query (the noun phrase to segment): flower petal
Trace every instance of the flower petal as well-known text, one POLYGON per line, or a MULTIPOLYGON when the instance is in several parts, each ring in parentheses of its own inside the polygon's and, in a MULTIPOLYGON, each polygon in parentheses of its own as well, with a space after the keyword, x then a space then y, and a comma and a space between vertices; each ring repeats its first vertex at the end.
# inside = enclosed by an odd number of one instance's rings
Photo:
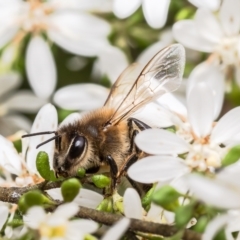
POLYGON ((133 0, 129 1, 127 0, 114 0, 113 3, 113 12, 117 17, 122 19, 125 18, 129 17, 132 14, 139 8, 141 4, 141 0, 133 0))
POLYGON ((80 120, 82 115, 79 113, 72 113, 70 114, 60 123, 59 127, 61 127, 65 125, 68 125, 75 122, 76 121, 80 120))
POLYGON ((67 0, 69 1, 63 0, 48 0, 54 7, 54 9, 60 9, 67 10, 65 9, 78 10, 94 12, 109 12, 112 10, 112 6, 111 0, 104 0, 106 1, 98 0, 93 0, 89 1, 81 0, 67 0))
MULTIPOLYGON (((29 141, 29 147, 27 155, 27 163, 28 169, 30 172, 37 173, 36 166, 36 157, 39 151, 44 151, 48 154, 51 168, 52 167, 54 150, 55 143, 56 142, 52 141, 42 146, 38 149, 36 149, 36 146, 54 136, 54 134, 46 134, 44 135, 40 135, 31 137, 29 141)), ((54 106, 50 104, 46 104, 46 105, 42 107, 35 118, 31 131, 31 133, 41 132, 46 131, 56 131, 57 127, 57 112, 54 106)))
POLYGON ((0 87, 1 85, 0 92, 0 96, 1 96, 7 93, 12 90, 17 88, 21 83, 21 78, 19 73, 15 72, 10 72, 6 74, 0 76, 0 87))
POLYGON ((66 235, 69 236, 69 234, 74 235, 75 232, 75 240, 77 235, 78 236, 79 236, 79 232, 84 235, 87 234, 95 232, 98 228, 98 224, 95 222, 91 220, 88 220, 83 219, 79 220, 74 220, 68 223, 68 227, 66 235))
POLYGON ((19 91, 13 95, 12 95, 4 102, 2 103, 10 110, 15 110, 29 113, 36 112, 45 102, 44 100, 37 97, 30 91, 26 90, 21 90, 23 91, 19 91))
POLYGON ((108 89, 102 86, 95 84, 73 84, 62 88, 57 91, 54 96, 53 100, 55 104, 62 108, 72 110, 92 110, 97 108, 102 107, 108 95, 109 91, 108 89))
POLYGON ((239 125, 240 119, 240 107, 236 107, 225 114, 218 122, 213 129, 210 139, 210 141, 212 141, 218 144, 223 143, 223 144, 228 142, 232 137, 233 139, 235 135, 240 133, 240 123, 239 125))
POLYGON ((43 39, 38 36, 34 36, 31 40, 27 48, 26 57, 26 68, 29 82, 33 90, 36 94, 38 96, 45 99, 49 98, 55 89, 57 77, 56 74, 56 68, 52 53, 51 52, 49 47, 43 39))
POLYGON ((57 218, 68 219, 72 217, 79 211, 79 207, 75 203, 71 202, 72 203, 65 203, 57 207, 57 208, 53 214, 52 217, 57 218))
POLYGON ((109 78, 112 83, 116 81, 119 76, 128 65, 128 61, 126 55, 119 48, 109 45, 99 51, 98 56, 99 57, 97 62, 99 66, 98 67, 102 75, 106 74, 109 78))
POLYGON ((128 228, 130 224, 130 219, 126 218, 123 218, 120 220, 109 229, 106 233, 101 239, 102 240, 119 240, 128 228))
POLYGON ((199 9, 198 9, 195 16, 195 20, 196 26, 199 32, 199 33, 202 37, 210 42, 217 44, 218 44, 222 37, 223 39, 224 35, 224 34, 219 23, 213 13, 209 10, 205 8, 201 8, 199 9))
POLYGON ((22 4, 22 2, 17 0, 10 0, 6 2, 2 1, 0 3, 0 22, 5 23, 0 25, 0 48, 1 48, 11 40, 17 33, 19 29, 19 24, 17 20, 17 16, 19 16, 19 14, 25 14, 21 11, 24 10, 21 8, 22 4))
POLYGON ((152 102, 148 104, 144 107, 132 114, 131 117, 136 118, 142 121, 148 125, 152 127, 168 127, 174 125, 172 119, 171 120, 171 115, 166 109, 162 107, 158 104, 152 102))
POLYGON ((0 118, 0 133, 5 136, 11 135, 15 133, 20 130, 22 130, 29 131, 31 127, 31 123, 29 119, 27 117, 17 114, 10 114, 12 115, 7 115, 0 118))
POLYGON ((170 132, 166 130, 158 129, 148 129, 146 130, 141 132, 136 136, 135 141, 135 142, 140 149, 147 153, 157 155, 163 154, 170 155, 181 154, 189 151, 189 145, 182 139, 175 134, 170 132))
POLYGON ((180 43, 189 48, 205 52, 212 52, 214 49, 214 44, 201 36, 200 35, 196 27, 194 20, 183 20, 178 22, 173 25, 173 34, 175 39, 180 43))
POLYGON ((9 210, 7 206, 3 205, 1 205, 0 208, 0 229, 1 231, 3 226, 7 220, 8 214, 9 214, 9 210))
POLYGON ((75 203, 79 206, 87 207, 89 208, 96 209, 96 208, 100 203, 103 199, 103 196, 98 193, 95 192, 91 190, 81 188, 80 191, 80 193, 75 197, 74 202, 75 203))
POLYGON ((225 88, 225 78, 219 66, 216 66, 205 61, 194 68, 191 73, 188 80, 187 91, 187 95, 197 83, 202 82, 203 82, 208 85, 208 87, 212 90, 214 98, 214 119, 216 119, 219 115, 221 111, 224 98, 225 88))
POLYGON ((72 53, 87 56, 96 56, 101 48, 108 44, 107 36, 110 32, 110 25, 104 20, 100 18, 87 13, 81 12, 81 15, 77 12, 69 11, 58 11, 49 17, 49 25, 48 34, 51 39, 58 45, 68 51, 72 53))
POLYGON ((210 179, 206 177, 195 174, 191 174, 185 177, 188 186, 196 198, 208 204, 218 208, 229 209, 235 208, 239 208, 240 206, 240 190, 233 186, 233 185, 223 181, 223 180, 214 179, 210 179), (221 199, 221 201, 218 200, 221 199))
POLYGON ((2 136, 0 134, 0 165, 6 170, 13 174, 20 175, 22 171, 21 163, 22 165, 21 159, 11 141, 10 141, 6 139, 2 136))
POLYGON ((41 223, 43 223, 46 217, 46 214, 42 207, 37 206, 33 206, 35 207, 30 208, 27 213, 24 217, 24 224, 33 229, 38 229, 41 223))
POLYGON ((188 172, 190 170, 189 169, 185 164, 182 159, 176 157, 164 156, 150 156, 140 160, 135 163, 129 168, 128 173, 129 177, 136 181, 143 183, 153 183, 159 181, 166 181, 171 180, 184 174, 188 172))
POLYGON ((214 100, 212 92, 206 84, 202 82, 200 82, 195 85, 190 92, 189 92, 187 101, 188 103, 188 118, 194 132, 198 137, 204 137, 208 135, 211 130, 214 117, 214 100))
POLYGON ((143 0, 143 4, 142 2, 143 8, 143 12, 147 22, 152 28, 160 28, 164 26, 166 22, 168 13, 168 9, 170 4, 170 0, 161 0, 159 3, 159 0, 150 0, 152 1, 147 0, 143 0))
POLYGON ((239 33, 240 27, 240 17, 238 9, 240 9, 240 3, 239 1, 231 0, 224 0, 222 3, 219 14, 221 24, 226 34, 230 36, 234 35, 239 33))
POLYGON ((210 0, 212 1, 206 0, 187 0, 194 5, 199 8, 206 8, 211 10, 214 11, 218 10, 221 1, 219 0, 210 0))
POLYGON ((186 117, 187 115, 187 110, 185 105, 177 99, 174 95, 170 93, 169 93, 164 94, 164 95, 157 99, 157 102, 165 108, 171 111, 172 112, 177 113, 178 115, 186 117))
POLYGON ((208 224, 202 237, 202 240, 210 240, 214 239, 215 235, 220 231, 222 227, 228 223, 229 219, 228 215, 226 214, 222 215, 220 215, 216 217, 208 224))
POLYGON ((142 207, 141 200, 136 190, 132 188, 127 188, 124 194, 123 199, 124 211, 124 215, 129 218, 142 219, 142 215, 143 211, 142 207))

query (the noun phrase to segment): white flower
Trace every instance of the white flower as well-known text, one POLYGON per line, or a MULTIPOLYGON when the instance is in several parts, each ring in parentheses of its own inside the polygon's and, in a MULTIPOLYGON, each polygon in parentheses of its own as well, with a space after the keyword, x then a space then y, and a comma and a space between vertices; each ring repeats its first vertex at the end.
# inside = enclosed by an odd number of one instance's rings
POLYGON ((70 221, 69 219, 75 215, 79 210, 78 206, 73 203, 67 203, 60 206, 51 214, 45 213, 42 207, 33 207, 29 209, 26 216, 24 216, 24 222, 26 226, 33 230, 37 230, 40 236, 40 239, 45 240, 49 239, 68 240, 75 240, 77 235, 77 239, 83 239, 86 234, 92 233, 97 230, 98 224, 90 220, 74 220, 70 221))
MULTIPOLYGON (((75 203, 79 206, 87 207, 89 208, 96 209, 96 207, 100 204, 103 199, 103 196, 96 192, 87 189, 81 188, 79 193, 75 198, 73 201, 75 203)), ((47 192, 52 198, 56 200, 63 201, 63 199, 60 188, 57 188, 53 189, 47 190, 47 192)))
POLYGON ((117 240, 121 239, 121 238, 125 232, 128 228, 130 224, 130 219, 124 218, 123 218, 120 220, 109 229, 106 233, 101 239, 102 240, 117 240))
MULTIPOLYGON (((51 167, 52 167, 53 156, 54 150, 54 141, 44 145, 40 148, 36 150, 36 146, 42 142, 50 138, 53 134, 47 135, 41 135, 22 139, 22 151, 21 155, 18 154, 11 141, 6 139, 0 135, 0 166, 4 169, 5 181, 1 182, 1 186, 25 186, 31 184, 35 184, 43 181, 38 172, 36 168, 36 157, 39 151, 44 151, 48 154, 51 167), (18 175, 13 181, 11 174, 18 175)), ((47 104, 41 108, 39 112, 36 117, 32 127, 31 133, 34 133, 44 131, 55 131, 57 127, 57 113, 55 108, 51 104, 47 104)))
POLYGON ((224 227, 226 235, 228 240, 233 240, 232 236, 232 232, 236 232, 240 230, 240 224, 239 226, 240 216, 240 183, 239 185, 240 167, 239 162, 234 164, 227 167, 218 173, 212 178, 208 178, 200 175, 192 174, 185 176, 185 181, 190 190, 196 198, 204 202, 209 205, 219 208, 226 209, 230 209, 227 213, 216 216, 207 226, 202 239, 205 240, 212 240, 216 233, 224 227), (221 201, 218 200, 221 199, 221 201))
POLYGON ((166 220, 162 208, 152 203, 150 208, 148 212, 145 211, 142 207, 141 200, 136 190, 132 188, 127 188, 124 194, 123 199, 124 209, 124 213, 126 217, 131 218, 149 221, 157 222, 161 223, 166 222, 166 220))
POLYGON ((113 0, 113 11, 116 16, 120 18, 126 18, 128 17, 136 11, 140 6, 142 3, 143 11, 144 15, 148 24, 153 28, 160 28, 164 26, 167 19, 168 8, 170 3, 170 0, 160 0, 162 1, 154 0, 149 1, 147 0, 130 0, 132 1, 124 0, 113 0))
POLYGON ((21 80, 19 74, 15 72, 10 72, 0 76, 0 87, 1 85, 0 94, 0 134, 4 135, 8 135, 12 134, 21 129, 28 130, 30 129, 30 124, 29 120, 25 117, 17 113, 18 112, 33 113, 37 111, 44 103, 44 101, 35 96, 31 91, 25 90, 13 91, 21 84, 21 80))
POLYGON ((10 1, 0 1, 0 21, 6 23, 0 27, 0 48, 11 41, 20 46, 25 35, 31 32, 32 36, 27 47, 26 62, 26 69, 30 84, 37 96, 47 99, 51 95, 55 88, 57 76, 56 75, 56 69, 53 57, 48 44, 43 38, 41 34, 46 33, 47 37, 62 48, 72 53, 87 56, 97 56, 101 48, 108 46, 107 36, 110 31, 110 25, 105 21, 86 12, 86 10, 96 9, 96 5, 99 6, 98 0, 91 4, 81 1, 81 4, 76 1, 58 1, 48 0, 50 1, 30 0, 26 1, 20 0, 12 0, 10 1), (76 12, 76 6, 80 10, 76 12))
MULTIPOLYGON (((175 39, 187 47, 203 52, 212 53, 207 61, 207 64, 212 65, 220 65, 222 74, 227 76, 230 67, 234 66, 236 71, 235 72, 236 80, 240 85, 240 64, 239 66, 240 54, 239 49, 240 37, 239 33, 240 27, 240 19, 238 10, 240 7, 240 0, 224 0, 217 15, 216 15, 206 8, 199 8, 196 13, 194 20, 183 20, 174 24, 173 28, 173 32, 175 39)), ((207 69, 205 69, 206 73, 207 69)))
MULTIPOLYGON (((119 18, 123 19, 128 17, 134 13, 140 6, 142 3, 142 7, 145 18, 148 24, 153 28, 160 28, 164 26, 166 22, 167 18, 168 10, 170 4, 170 0, 160 0, 162 1, 154 0, 130 0, 132 1, 124 0, 113 0, 113 11, 115 15, 119 18)), ((220 4, 220 0, 213 0, 209 1, 205 0, 204 1, 198 0, 189 0, 189 2, 190 2, 197 7, 204 7, 213 10, 217 10, 220 4)))
POLYGON ((172 114, 172 121, 176 128, 176 134, 163 129, 150 129, 139 133, 136 138, 136 145, 145 152, 156 156, 147 157, 135 163, 129 168, 128 173, 130 177, 137 181, 145 183, 150 183, 158 181, 167 181, 185 174, 194 169, 201 171, 205 171, 209 169, 221 166, 221 160, 231 146, 240 142, 239 136, 240 130, 240 126, 238 123, 240 120, 240 107, 234 108, 226 114, 216 123, 214 123, 215 116, 214 112, 219 108, 216 104, 214 96, 218 96, 218 94, 214 94, 205 83, 200 82, 192 86, 187 98, 188 112, 187 116, 176 114, 172 114), (185 153, 184 160, 175 156, 185 153))

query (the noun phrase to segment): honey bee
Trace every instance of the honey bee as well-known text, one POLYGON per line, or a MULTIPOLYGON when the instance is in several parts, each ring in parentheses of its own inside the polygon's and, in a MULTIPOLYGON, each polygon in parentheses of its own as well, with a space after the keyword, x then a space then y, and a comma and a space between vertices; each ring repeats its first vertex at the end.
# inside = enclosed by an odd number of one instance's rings
POLYGON ((171 92, 177 89, 181 82, 185 61, 185 49, 179 44, 173 44, 163 49, 156 54, 144 68, 135 63, 129 66, 119 77, 112 87, 108 97, 103 107, 88 113, 79 120, 69 124, 61 126, 57 131, 51 132, 43 132, 24 135, 23 137, 33 136, 43 134, 55 134, 55 136, 42 143, 37 146, 38 147, 50 141, 55 140, 55 149, 53 166, 57 176, 75 176, 79 168, 84 168, 87 173, 93 173, 101 171, 109 172, 114 180, 112 185, 116 185, 116 181, 131 164, 139 159, 143 153, 134 145, 134 138, 138 132, 151 127, 141 121, 130 116, 148 103, 165 93, 171 92))

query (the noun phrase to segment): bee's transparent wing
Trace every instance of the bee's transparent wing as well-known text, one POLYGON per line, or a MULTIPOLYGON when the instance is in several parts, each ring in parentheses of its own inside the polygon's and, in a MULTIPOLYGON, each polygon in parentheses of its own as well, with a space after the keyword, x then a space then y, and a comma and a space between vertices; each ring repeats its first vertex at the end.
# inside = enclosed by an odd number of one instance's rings
POLYGON ((131 114, 137 110, 142 106, 146 104, 165 93, 174 91, 178 88, 181 82, 185 63, 185 51, 182 45, 178 44, 173 44, 163 49, 154 56, 144 68, 137 64, 133 64, 122 73, 113 86, 107 99, 104 106, 116 109, 115 111, 109 120, 109 123, 116 124, 123 119, 128 118, 130 114, 131 114))

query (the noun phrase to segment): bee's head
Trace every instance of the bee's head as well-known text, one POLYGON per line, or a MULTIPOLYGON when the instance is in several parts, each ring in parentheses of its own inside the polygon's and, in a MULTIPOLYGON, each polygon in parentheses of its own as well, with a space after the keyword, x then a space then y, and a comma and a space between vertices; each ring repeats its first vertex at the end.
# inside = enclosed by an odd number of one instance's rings
POLYGON ((35 147, 38 148, 47 143, 55 139, 55 147, 53 163, 53 167, 55 171, 57 177, 60 176, 66 177, 73 174, 73 170, 76 165, 82 160, 85 154, 87 146, 87 141, 85 137, 76 131, 68 128, 64 128, 57 131, 47 132, 41 132, 23 135, 22 137, 28 137, 47 134, 55 134, 55 136, 43 142, 35 147))
POLYGON ((87 140, 82 134, 75 130, 70 128, 64 128, 59 130, 59 135, 60 137, 55 139, 55 149, 54 156, 53 165, 56 175, 57 176, 61 176, 66 177, 70 175, 74 175, 75 173, 76 166, 81 162, 84 157, 86 153, 87 147, 87 140))

